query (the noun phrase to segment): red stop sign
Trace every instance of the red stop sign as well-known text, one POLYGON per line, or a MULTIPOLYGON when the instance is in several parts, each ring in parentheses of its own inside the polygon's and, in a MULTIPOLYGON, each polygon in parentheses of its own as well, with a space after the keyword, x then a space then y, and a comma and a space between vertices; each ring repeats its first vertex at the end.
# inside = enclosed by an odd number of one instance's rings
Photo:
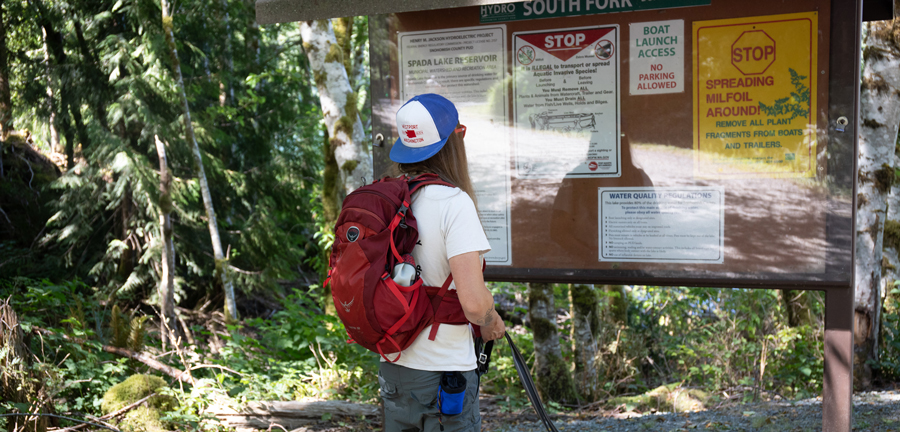
POLYGON ((751 30, 743 32, 732 45, 731 56, 732 64, 745 75, 756 75, 764 73, 771 65, 774 61, 776 56, 776 45, 774 40, 764 30, 751 30))

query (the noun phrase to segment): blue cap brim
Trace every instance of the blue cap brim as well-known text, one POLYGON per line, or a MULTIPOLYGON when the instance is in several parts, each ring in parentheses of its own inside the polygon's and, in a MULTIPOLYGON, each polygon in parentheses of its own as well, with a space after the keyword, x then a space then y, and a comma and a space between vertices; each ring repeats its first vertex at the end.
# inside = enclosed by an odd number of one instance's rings
POLYGON ((392 161, 399 163, 414 163, 423 161, 433 156, 440 151, 440 150, 450 137, 425 147, 415 148, 405 146, 399 137, 392 147, 389 156, 392 161))

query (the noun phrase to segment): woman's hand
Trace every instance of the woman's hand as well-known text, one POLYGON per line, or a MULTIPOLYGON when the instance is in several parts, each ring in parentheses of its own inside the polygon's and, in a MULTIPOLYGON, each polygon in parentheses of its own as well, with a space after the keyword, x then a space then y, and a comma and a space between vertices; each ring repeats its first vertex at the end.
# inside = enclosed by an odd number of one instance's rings
POLYGON ((492 318, 488 324, 480 327, 481 335, 484 341, 500 339, 503 337, 506 330, 504 322, 496 311, 491 307, 492 318))

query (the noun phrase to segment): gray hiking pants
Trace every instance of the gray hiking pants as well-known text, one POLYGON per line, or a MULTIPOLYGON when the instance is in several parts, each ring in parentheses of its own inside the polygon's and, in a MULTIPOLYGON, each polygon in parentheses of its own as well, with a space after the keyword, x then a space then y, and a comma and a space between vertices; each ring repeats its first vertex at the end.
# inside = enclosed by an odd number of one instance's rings
MULTIPOLYGON (((385 406, 384 432, 440 432, 437 396, 442 372, 422 371, 381 361, 379 375, 380 393, 385 406)), ((450 416, 444 415, 440 418, 444 427, 444 432, 480 432, 481 426, 478 397, 478 378, 476 372, 472 371, 462 372, 467 381, 463 412, 457 415, 450 416)))

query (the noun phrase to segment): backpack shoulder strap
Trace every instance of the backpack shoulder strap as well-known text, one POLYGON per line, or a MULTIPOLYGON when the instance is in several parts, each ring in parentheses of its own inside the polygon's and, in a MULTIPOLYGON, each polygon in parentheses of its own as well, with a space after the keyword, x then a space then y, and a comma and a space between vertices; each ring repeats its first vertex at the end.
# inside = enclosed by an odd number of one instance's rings
POLYGON ((442 179, 437 174, 428 173, 422 174, 407 180, 409 188, 410 194, 415 192, 422 187, 430 185, 441 185, 451 187, 455 187, 454 185, 442 179))

